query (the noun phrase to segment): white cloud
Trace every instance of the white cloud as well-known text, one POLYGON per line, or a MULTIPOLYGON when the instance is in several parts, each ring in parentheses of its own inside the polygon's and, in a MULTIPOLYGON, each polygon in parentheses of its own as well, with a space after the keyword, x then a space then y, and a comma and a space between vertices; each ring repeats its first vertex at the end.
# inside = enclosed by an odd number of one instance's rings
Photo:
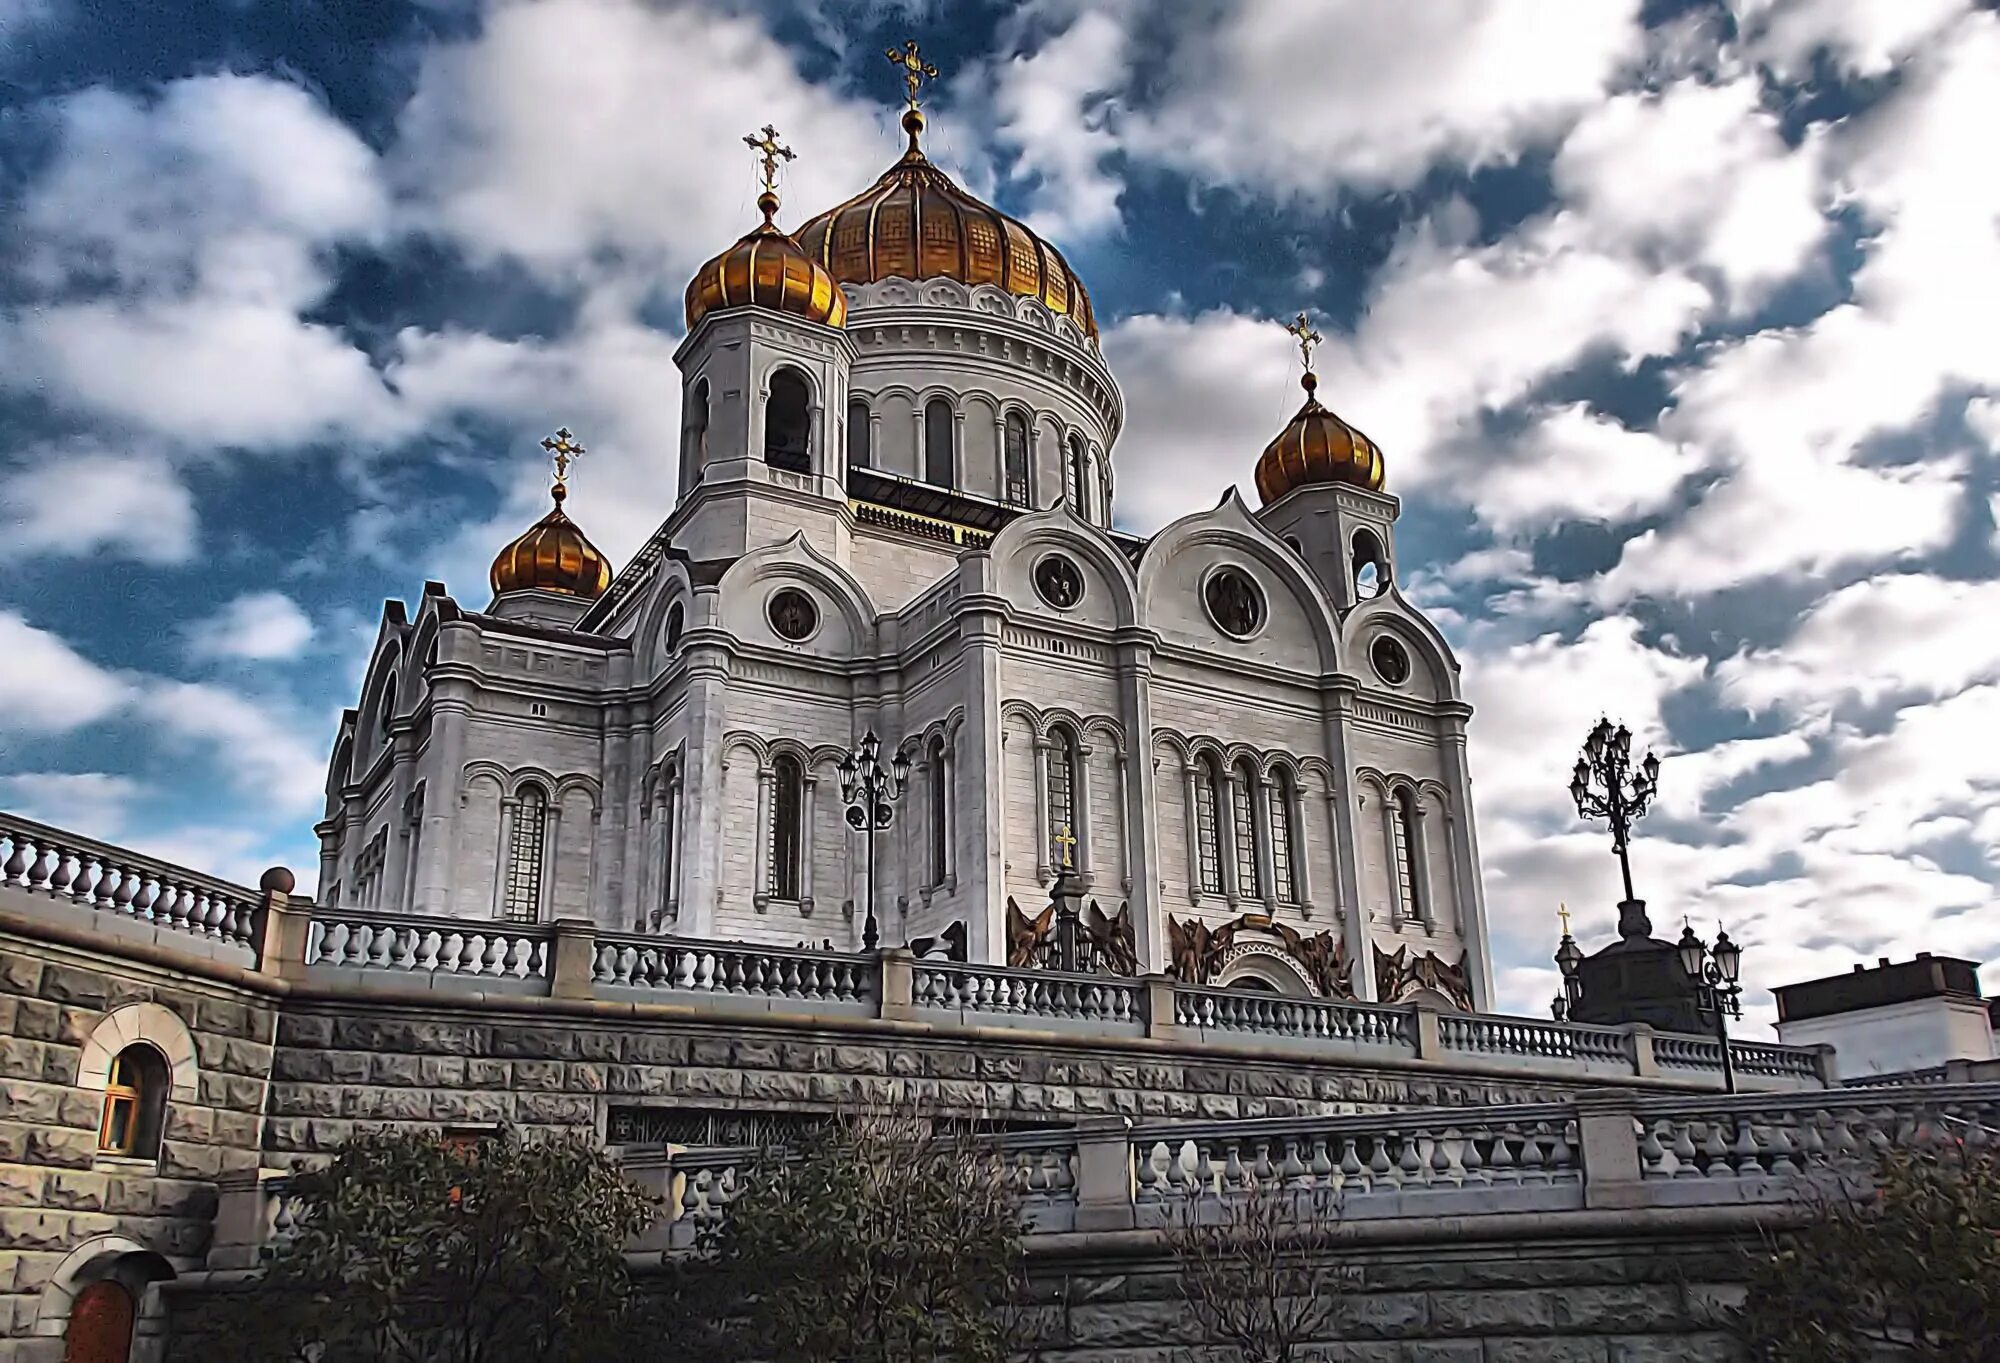
POLYGON ((129 777, 101 772, 70 772, 36 771, 0 776, 0 789, 6 790, 5 803, 12 812, 53 826, 107 840, 121 836, 132 806, 144 792, 143 785, 129 777))
POLYGON ((1748 53, 1756 60, 1768 63, 1789 79, 1808 75, 1813 57, 1825 50, 1845 69, 1863 76, 1881 75, 1969 8, 1969 0, 1813 0, 1731 0, 1748 53))
POLYGON ((193 553, 198 522, 192 495, 164 456, 118 453, 90 444, 77 446, 23 450, 18 457, 29 472, 9 479, 0 495, 15 543, 24 549, 68 557, 122 554, 143 563, 165 565, 184 563, 193 553))
POLYGON ((1578 403, 1542 412, 1522 434, 1497 451, 1480 450, 1463 477, 1451 484, 1479 518, 1502 532, 1535 531, 1570 520, 1619 521, 1660 510, 1687 476, 1701 466, 1694 452, 1652 433, 1630 430, 1578 403))
POLYGON ((1028 204, 1028 219, 1037 230, 1061 243, 1101 232, 1118 224, 1123 182, 1104 165, 1119 145, 1103 99, 1126 75, 1129 39, 1127 16, 1114 6, 1086 8, 1063 30, 1032 51, 1017 52, 999 62, 992 72, 995 140, 1018 153, 1010 174, 1034 181, 1028 204))
POLYGON ((1971 432, 1983 442, 1988 453, 2000 455, 2000 398, 1977 398, 1968 402, 1965 411, 1965 419, 1971 432))
POLYGON ((279 591, 267 590, 239 595, 213 615, 192 624, 187 628, 190 656, 197 660, 236 659, 266 660, 296 657, 315 636, 314 623, 294 600, 279 591))
POLYGON ((301 736, 306 727, 294 718, 282 717, 242 694, 212 684, 159 681, 149 687, 140 702, 140 711, 174 741, 207 751, 240 792, 272 807, 303 813, 317 808, 324 800, 325 756, 301 736))
POLYGON ((122 708, 134 694, 130 683, 87 660, 56 635, 31 625, 17 612, 0 610, 0 727, 29 735, 68 731, 105 718, 122 708))

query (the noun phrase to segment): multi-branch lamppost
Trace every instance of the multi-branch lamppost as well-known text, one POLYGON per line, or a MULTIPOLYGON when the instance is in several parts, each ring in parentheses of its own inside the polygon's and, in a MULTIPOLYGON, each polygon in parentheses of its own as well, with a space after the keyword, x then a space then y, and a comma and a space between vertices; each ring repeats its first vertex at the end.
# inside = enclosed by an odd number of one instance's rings
POLYGON ((1736 1090, 1727 1024, 1730 1017, 1741 1017, 1740 997, 1743 991, 1739 982, 1742 950, 1721 928, 1712 946, 1704 943, 1693 931, 1691 924, 1684 924, 1683 933, 1675 945, 1680 964, 1695 985, 1699 1008, 1714 1013, 1726 1091, 1734 1094, 1736 1090))
POLYGON ((1659 759, 1649 752, 1635 771, 1631 759, 1631 733, 1624 725, 1613 726, 1606 717, 1593 728, 1576 763, 1569 789, 1582 819, 1607 819, 1623 877, 1624 899, 1620 906, 1620 933, 1626 936, 1643 936, 1651 930, 1644 920, 1644 907, 1634 890, 1628 851, 1632 822, 1644 814, 1658 790, 1659 759))
POLYGON ((866 732, 859 745, 842 759, 839 768, 841 795, 849 825, 866 835, 866 912, 863 935, 864 948, 871 951, 878 947, 880 935, 876 907, 875 834, 890 826, 893 815, 892 806, 907 786, 911 765, 908 754, 898 749, 887 769, 879 762, 880 742, 872 729, 866 732))

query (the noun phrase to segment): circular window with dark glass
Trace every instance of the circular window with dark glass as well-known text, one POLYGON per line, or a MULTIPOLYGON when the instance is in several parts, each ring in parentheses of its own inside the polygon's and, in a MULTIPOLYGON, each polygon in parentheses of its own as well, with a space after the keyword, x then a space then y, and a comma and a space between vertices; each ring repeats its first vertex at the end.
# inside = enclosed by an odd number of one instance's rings
POLYGON ((1205 601, 1210 615, 1219 628, 1227 634, 1241 638, 1253 634, 1262 624, 1264 616, 1264 602, 1257 586, 1245 572, 1233 567, 1224 567, 1210 576, 1204 588, 1205 601))
POLYGON ((664 630, 664 648, 670 654, 677 651, 680 644, 684 628, 684 615, 682 605, 676 604, 670 610, 664 630))
POLYGON ((805 639, 813 633, 818 623, 818 610, 812 599, 802 591, 788 588, 778 592, 770 599, 769 618, 773 630, 782 638, 795 642, 805 639))
POLYGON ((1381 678, 1390 685, 1401 685, 1409 678, 1411 667, 1408 654, 1400 643, 1388 635, 1377 636, 1370 650, 1370 656, 1374 669, 1381 678))
POLYGON ((1084 591, 1084 580, 1078 567, 1068 558, 1059 554, 1052 554, 1040 560, 1035 566, 1033 580, 1038 595, 1049 605, 1060 610, 1072 609, 1080 601, 1084 591))

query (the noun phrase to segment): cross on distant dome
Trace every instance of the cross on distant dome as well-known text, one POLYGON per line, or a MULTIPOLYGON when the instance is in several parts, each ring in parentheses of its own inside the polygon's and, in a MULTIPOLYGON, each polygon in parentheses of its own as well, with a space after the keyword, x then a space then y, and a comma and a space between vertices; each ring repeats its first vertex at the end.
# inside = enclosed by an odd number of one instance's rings
POLYGON ((938 68, 922 60, 917 39, 905 40, 902 51, 892 47, 884 50, 886 57, 894 64, 901 68, 906 88, 909 109, 916 110, 920 105, 919 94, 923 81, 934 80, 939 76, 938 68))
POLYGON ((743 141, 758 153, 762 166, 762 184, 765 191, 775 192, 775 181, 780 160, 788 161, 795 159, 794 151, 780 143, 775 128, 767 122, 759 134, 745 135, 743 141))
POLYGON ((1294 322, 1286 326, 1285 330, 1297 340, 1301 351, 1304 367, 1310 373, 1312 366, 1312 352, 1314 347, 1324 339, 1310 324, 1306 313, 1301 310, 1294 322))
POLYGON ((572 433, 567 427, 558 429, 553 436, 543 439, 540 443, 542 448, 551 454, 555 470, 554 481, 557 486, 565 486, 569 465, 578 457, 587 452, 585 448, 576 442, 572 433))

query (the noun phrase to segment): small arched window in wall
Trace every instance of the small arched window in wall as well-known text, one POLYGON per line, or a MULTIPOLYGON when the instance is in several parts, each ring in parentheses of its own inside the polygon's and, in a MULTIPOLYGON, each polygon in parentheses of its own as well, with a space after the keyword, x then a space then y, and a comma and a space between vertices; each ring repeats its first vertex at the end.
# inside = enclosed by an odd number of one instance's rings
POLYGON ((1195 777, 1195 835, 1197 843, 1199 872, 1199 892, 1218 896, 1223 893, 1219 816, 1221 807, 1219 774, 1213 759, 1205 757, 1199 762, 1195 777))
POLYGON ((801 473, 810 472, 810 415, 811 391, 806 379, 797 370, 787 367, 777 370, 771 377, 765 416, 765 460, 772 467, 801 473))
POLYGON ((521 789, 514 808, 502 905, 502 917, 510 921, 529 923, 538 921, 541 915, 548 808, 547 796, 540 786, 529 784, 521 789))
POLYGON ((708 459, 709 387, 707 379, 703 378, 697 382, 689 392, 684 420, 683 452, 684 476, 688 485, 697 482, 708 459))
POLYGON ((117 1280, 106 1278, 87 1284, 74 1298, 64 1336, 64 1363, 127 1363, 131 1354, 136 1314, 136 1304, 131 1290, 117 1280))
POLYGON ((1354 535, 1352 543, 1352 568, 1356 599, 1365 600, 1379 594, 1389 584, 1389 563, 1380 540, 1372 529, 1363 528, 1354 535))
POLYGON ((780 900, 797 901, 800 897, 803 843, 803 768, 797 757, 782 753, 774 761, 772 767, 772 823, 769 853, 769 880, 771 896, 780 900))
POLYGON ((162 1055, 150 1045, 136 1044, 125 1047, 113 1059, 106 1083, 99 1135, 99 1153, 137 1159, 155 1159, 158 1155, 169 1082, 168 1068, 162 1055))
POLYGON ((1417 814, 1415 794, 1405 786, 1391 795, 1392 828, 1396 863, 1395 872, 1399 908, 1404 920, 1418 920, 1422 915, 1418 897, 1421 873, 1416 825, 1417 814))
POLYGON ((1084 440, 1080 433, 1072 433, 1069 438, 1069 471, 1070 501, 1075 514, 1081 518, 1088 519, 1090 515, 1090 504, 1088 494, 1088 456, 1084 440))
POLYGON ((1075 790, 1078 753, 1075 737, 1066 727, 1051 731, 1047 773, 1048 863, 1054 869, 1074 868, 1076 864, 1075 850, 1080 834, 1076 825, 1075 790))
POLYGON ((954 470, 953 445, 955 418, 950 401, 937 397, 926 406, 924 416, 924 480, 940 487, 952 487, 954 470))
POLYGON ((872 434, 870 410, 866 402, 858 399, 850 401, 847 412, 846 451, 847 463, 850 468, 872 468, 872 434))
POLYGON ((392 678, 385 686, 378 716, 377 736, 380 741, 386 744, 390 737, 390 727, 397 711, 397 688, 392 678))
POLYGON ((1258 831, 1254 816, 1253 790, 1258 779, 1250 760, 1243 758, 1234 765, 1230 788, 1236 885, 1238 894, 1247 898, 1263 898, 1263 888, 1257 852, 1258 831))
POLYGON ((1280 767, 1271 790, 1270 826, 1273 873, 1277 900, 1286 904, 1298 903, 1300 898, 1294 866, 1294 857, 1297 831, 1293 817, 1296 788, 1291 774, 1280 767))
POLYGON ((930 829, 930 880, 933 885, 943 884, 949 874, 949 831, 948 812, 951 795, 944 740, 940 737, 933 739, 929 752, 928 763, 931 814, 930 829))
POLYGON ((1006 501, 1012 505, 1027 506, 1032 503, 1029 478, 1028 427, 1026 418, 1020 411, 1010 411, 1006 417, 1003 434, 1006 501))

